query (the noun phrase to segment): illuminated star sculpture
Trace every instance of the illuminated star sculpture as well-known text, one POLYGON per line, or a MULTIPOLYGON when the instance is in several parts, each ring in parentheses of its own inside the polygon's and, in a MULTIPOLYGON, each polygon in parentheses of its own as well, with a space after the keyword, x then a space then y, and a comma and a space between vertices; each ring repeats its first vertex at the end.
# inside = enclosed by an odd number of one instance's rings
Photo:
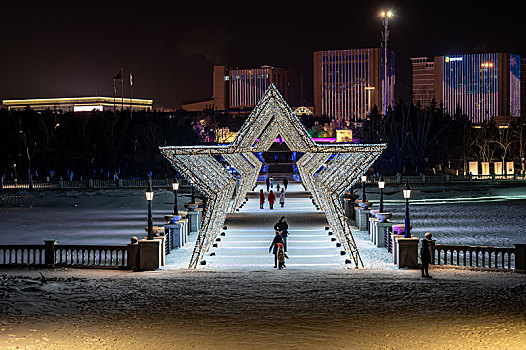
POLYGON ((305 187, 312 193, 316 202, 325 213, 329 225, 357 267, 364 267, 342 207, 340 199, 344 192, 357 181, 380 155, 387 144, 317 144, 309 135, 299 119, 284 100, 274 85, 270 85, 263 97, 251 113, 230 145, 208 146, 175 146, 161 147, 161 152, 179 172, 194 184, 207 198, 202 222, 189 267, 196 267, 217 237, 228 213, 233 211, 241 205, 247 194, 255 185, 262 164, 253 153, 267 151, 279 135, 288 146, 289 150, 304 154, 296 163, 305 187), (239 179, 230 173, 220 161, 221 156, 239 175, 239 179))

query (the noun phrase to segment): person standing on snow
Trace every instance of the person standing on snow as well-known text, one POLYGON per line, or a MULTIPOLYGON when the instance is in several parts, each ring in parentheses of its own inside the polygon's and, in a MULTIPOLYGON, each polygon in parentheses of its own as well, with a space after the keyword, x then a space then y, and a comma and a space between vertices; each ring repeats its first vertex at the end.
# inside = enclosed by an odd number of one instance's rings
POLYGON ((260 192, 259 197, 260 195, 260 209, 264 209, 265 196, 263 192, 263 189, 261 189, 260 192))
POLYGON ((270 254, 271 250, 274 255, 274 259, 275 265, 274 263, 274 268, 276 268, 278 267, 277 262, 278 264, 278 258, 277 254, 278 250, 278 244, 283 244, 283 239, 278 231, 275 231, 276 234, 270 247, 269 248, 269 252, 270 254))
POLYGON ((276 198, 272 190, 271 189, 268 195, 268 200, 271 211, 273 209, 273 205, 275 201, 276 198))
POLYGON ((267 175, 266 182, 267 192, 269 191, 270 185, 270 179, 267 175))
POLYGON ((285 199, 285 193, 283 188, 282 187, 280 194, 280 203, 281 207, 284 207, 285 199))
POLYGON ((421 269, 422 277, 427 278, 431 278, 428 271, 429 265, 431 261, 431 250, 430 246, 432 234, 429 232, 425 234, 425 238, 423 240, 422 238, 421 257, 421 269))
POLYGON ((285 258, 289 258, 287 254, 285 253, 283 244, 279 243, 277 244, 278 248, 277 254, 278 264, 278 268, 281 269, 285 267, 286 267, 285 262, 285 258))
POLYGON ((274 226, 275 231, 280 233, 281 236, 283 240, 284 248, 285 252, 287 251, 287 247, 288 229, 288 224, 286 220, 285 216, 282 216, 278 222, 274 226))
POLYGON ((286 191, 288 185, 288 181, 286 177, 284 177, 283 182, 283 184, 286 191))

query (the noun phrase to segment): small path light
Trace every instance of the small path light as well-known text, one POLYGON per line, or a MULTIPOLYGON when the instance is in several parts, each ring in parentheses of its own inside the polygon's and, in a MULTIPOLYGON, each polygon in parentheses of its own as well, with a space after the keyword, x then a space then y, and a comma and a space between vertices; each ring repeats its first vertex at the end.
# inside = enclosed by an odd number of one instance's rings
POLYGON ((409 238, 411 237, 410 232, 410 224, 409 205, 409 201, 411 194, 411 190, 407 181, 406 179, 406 183, 405 186, 403 190, 403 195, 406 201, 405 222, 405 238, 409 238))
POLYGON ((153 225, 152 221, 151 204, 152 199, 153 201, 154 193, 151 187, 151 183, 150 178, 148 182, 148 187, 145 193, 145 196, 148 203, 148 240, 153 240, 153 225))
POLYGON ((176 179, 172 182, 172 189, 174 193, 174 207, 173 214, 177 216, 178 215, 178 211, 177 192, 179 189, 179 184, 176 179))
POLYGON ((385 181, 382 180, 382 176, 380 175, 378 183, 378 186, 380 190, 380 205, 379 212, 382 213, 384 212, 383 203, 383 190, 385 186, 385 181))

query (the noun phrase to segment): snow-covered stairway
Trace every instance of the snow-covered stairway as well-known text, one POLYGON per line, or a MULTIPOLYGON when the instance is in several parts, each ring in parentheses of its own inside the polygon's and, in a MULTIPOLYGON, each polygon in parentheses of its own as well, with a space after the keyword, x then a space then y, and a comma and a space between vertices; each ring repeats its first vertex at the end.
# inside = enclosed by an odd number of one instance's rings
POLYGON ((288 252, 289 258, 286 263, 288 268, 319 268, 344 267, 347 255, 340 255, 341 249, 337 247, 335 235, 328 235, 329 231, 325 230, 327 224, 324 214, 315 209, 308 194, 300 184, 292 184, 288 187, 284 208, 280 207, 279 203, 274 203, 274 209, 270 210, 267 200, 263 210, 259 208, 259 190, 263 188, 267 197, 266 185, 258 185, 256 191, 249 194, 249 201, 237 212, 229 215, 226 222, 227 229, 222 231, 226 234, 220 237, 220 241, 205 255, 206 265, 200 268, 267 268, 272 269, 274 255, 267 252, 275 234, 272 226, 284 215, 289 223, 288 252))

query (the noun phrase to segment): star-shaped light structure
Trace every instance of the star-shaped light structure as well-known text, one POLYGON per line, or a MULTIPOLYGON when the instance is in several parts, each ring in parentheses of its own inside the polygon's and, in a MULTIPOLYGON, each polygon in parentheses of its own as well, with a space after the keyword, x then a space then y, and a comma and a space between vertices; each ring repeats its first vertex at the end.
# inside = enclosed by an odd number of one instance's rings
POLYGON ((207 146, 173 146, 161 147, 161 152, 177 170, 198 188, 207 198, 200 229, 189 266, 195 268, 202 259, 219 234, 228 212, 232 212, 240 206, 249 191, 255 187, 257 179, 262 163, 253 153, 267 151, 279 135, 291 150, 304 154, 296 163, 304 185, 324 212, 330 227, 357 267, 364 267, 340 200, 344 192, 360 178, 380 155, 387 144, 354 144, 350 143, 318 144, 310 136, 299 119, 285 101, 274 85, 270 85, 261 100, 244 123, 233 142, 229 145, 207 146), (221 158, 237 171, 240 177, 232 175, 219 160, 221 158))

